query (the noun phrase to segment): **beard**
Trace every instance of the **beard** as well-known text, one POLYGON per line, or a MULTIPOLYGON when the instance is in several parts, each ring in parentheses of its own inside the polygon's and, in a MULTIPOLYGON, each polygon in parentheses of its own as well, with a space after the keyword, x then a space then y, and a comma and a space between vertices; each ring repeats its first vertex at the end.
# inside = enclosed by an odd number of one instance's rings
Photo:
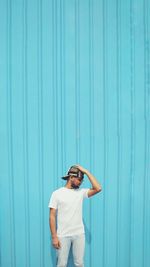
POLYGON ((75 185, 72 183, 71 186, 73 189, 79 189, 79 186, 75 185))

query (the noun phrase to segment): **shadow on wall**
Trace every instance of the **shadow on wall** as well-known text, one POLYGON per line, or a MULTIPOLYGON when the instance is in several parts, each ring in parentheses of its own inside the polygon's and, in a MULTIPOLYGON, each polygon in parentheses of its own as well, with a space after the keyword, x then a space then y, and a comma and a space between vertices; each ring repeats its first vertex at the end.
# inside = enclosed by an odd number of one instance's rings
MULTIPOLYGON (((90 244, 91 242, 91 234, 84 221, 85 231, 85 237, 86 243, 90 244)), ((53 265, 53 267, 57 266, 56 265, 56 254, 55 247, 54 249, 51 245, 51 257, 53 265)), ((74 267, 73 259, 72 250, 71 248, 70 250, 68 260, 68 262, 67 267, 74 267)), ((86 246, 85 244, 85 248, 86 250, 86 246)))

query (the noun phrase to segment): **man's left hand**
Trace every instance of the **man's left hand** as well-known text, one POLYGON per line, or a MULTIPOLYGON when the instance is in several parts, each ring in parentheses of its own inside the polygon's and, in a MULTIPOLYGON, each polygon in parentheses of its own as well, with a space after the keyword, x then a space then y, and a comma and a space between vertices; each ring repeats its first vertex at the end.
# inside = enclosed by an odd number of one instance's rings
POLYGON ((75 165, 77 168, 85 174, 87 173, 87 169, 84 168, 80 165, 79 164, 75 165))

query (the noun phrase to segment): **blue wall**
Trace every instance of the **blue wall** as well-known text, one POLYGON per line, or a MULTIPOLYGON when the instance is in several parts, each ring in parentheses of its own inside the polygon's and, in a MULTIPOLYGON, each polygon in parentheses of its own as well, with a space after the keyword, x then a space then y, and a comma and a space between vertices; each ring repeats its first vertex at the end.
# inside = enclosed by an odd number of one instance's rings
MULTIPOLYGON (((51 192, 65 183, 59 178, 66 173, 70 165, 78 163, 92 172, 102 184, 103 192, 84 202, 84 219, 86 230, 86 244, 85 267, 150 267, 150 261, 150 144, 150 42, 150 2, 146 0, 45 0, 0 0, 0 149, 0 164, 1 186, 0 201, 1 205, 0 238, 0 267, 54 267, 54 252, 50 244, 49 217, 48 203, 51 192)), ((83 187, 91 186, 87 178, 83 187)))

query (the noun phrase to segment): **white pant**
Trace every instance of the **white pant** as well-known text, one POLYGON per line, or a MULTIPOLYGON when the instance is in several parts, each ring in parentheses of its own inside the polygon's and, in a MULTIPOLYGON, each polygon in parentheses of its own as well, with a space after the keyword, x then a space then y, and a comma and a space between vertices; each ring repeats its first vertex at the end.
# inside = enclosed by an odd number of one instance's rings
POLYGON ((57 267, 66 267, 67 265, 69 253, 71 245, 72 245, 72 250, 74 265, 80 267, 84 267, 84 261, 83 263, 85 244, 85 234, 79 234, 81 235, 76 235, 68 237, 58 237, 58 240, 59 238, 61 244, 61 248, 57 249, 56 248, 57 263, 57 267))

